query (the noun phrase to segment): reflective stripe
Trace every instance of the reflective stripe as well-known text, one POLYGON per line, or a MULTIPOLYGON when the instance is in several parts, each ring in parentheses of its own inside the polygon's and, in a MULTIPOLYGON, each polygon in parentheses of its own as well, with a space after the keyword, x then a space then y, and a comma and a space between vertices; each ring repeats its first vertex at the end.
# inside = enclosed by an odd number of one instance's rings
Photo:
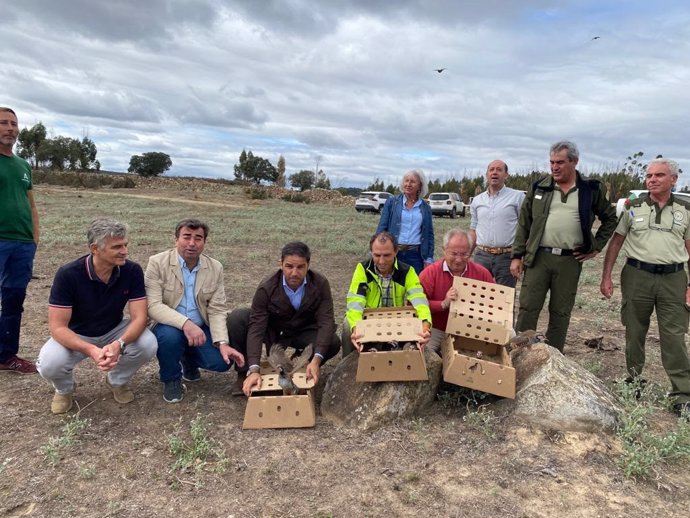
POLYGON ((362 302, 352 301, 347 304, 347 310, 354 310, 363 311, 366 305, 362 302))
POLYGON ((423 294, 423 288, 419 287, 421 288, 411 288, 407 290, 407 297, 409 298, 413 295, 423 294))

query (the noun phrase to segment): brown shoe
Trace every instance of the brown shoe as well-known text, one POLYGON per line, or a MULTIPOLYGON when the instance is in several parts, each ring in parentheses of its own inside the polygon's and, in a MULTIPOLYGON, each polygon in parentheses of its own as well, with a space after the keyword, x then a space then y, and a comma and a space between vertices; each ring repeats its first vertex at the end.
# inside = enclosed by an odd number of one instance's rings
POLYGON ((7 360, 8 361, 4 363, 0 363, 0 371, 6 371, 13 372, 21 374, 30 374, 37 373, 37 370, 35 364, 29 361, 23 359, 17 356, 15 356, 7 360))
POLYGON ((127 404, 133 401, 135 397, 133 392, 126 384, 118 386, 113 386, 110 382, 108 376, 106 376, 106 384, 111 391, 116 402, 123 404, 127 404))
POLYGON ((246 381, 247 376, 246 372, 242 373, 237 373, 237 378, 233 385, 231 394, 234 396, 240 396, 244 395, 243 390, 243 386, 245 379, 246 381))
POLYGON ((51 403, 51 412, 54 414, 65 414, 72 408, 73 404, 73 393, 61 394, 56 392, 51 403))

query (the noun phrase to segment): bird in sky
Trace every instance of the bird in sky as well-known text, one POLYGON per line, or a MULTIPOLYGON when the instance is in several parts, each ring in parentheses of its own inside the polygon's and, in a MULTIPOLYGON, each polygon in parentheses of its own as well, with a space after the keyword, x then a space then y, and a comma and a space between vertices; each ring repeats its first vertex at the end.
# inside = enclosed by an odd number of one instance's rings
POLYGON ((447 69, 445 68, 438 68, 440 69, 435 69, 433 70, 440 74, 441 73, 445 70, 447 69))
POLYGON ((600 36, 595 36, 591 39, 594 40, 600 39, 600 36))

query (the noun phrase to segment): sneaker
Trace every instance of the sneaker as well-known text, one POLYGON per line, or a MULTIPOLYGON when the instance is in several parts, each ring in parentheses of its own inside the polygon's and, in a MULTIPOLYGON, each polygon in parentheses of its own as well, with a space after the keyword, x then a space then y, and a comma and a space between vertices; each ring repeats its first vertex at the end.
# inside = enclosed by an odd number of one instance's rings
POLYGON ((172 403, 176 403, 181 402, 183 398, 184 386, 181 380, 177 379, 172 381, 164 382, 164 389, 163 398, 165 402, 172 403))
POLYGON ((72 408, 73 404, 73 393, 61 394, 56 392, 51 403, 51 412, 54 414, 65 414, 72 408))
POLYGON ((110 382, 108 376, 106 376, 106 384, 111 391, 116 402, 123 404, 127 404, 133 401, 135 397, 133 392, 126 384, 118 386, 113 386, 110 382))
POLYGON ((37 372, 35 364, 29 361, 23 359, 17 356, 13 356, 4 363, 0 363, 0 371, 6 371, 13 372, 21 374, 32 374, 37 372))
POLYGON ((237 374, 237 378, 233 385, 231 394, 234 396, 240 396, 244 395, 243 388, 243 384, 247 377, 247 373, 245 372, 242 373, 238 372, 237 374))
POLYGON ((181 363, 182 363, 182 369, 183 373, 182 375, 182 379, 188 382, 198 382, 201 378, 200 369, 196 366, 191 365, 183 359, 181 363))
POLYGON ((690 402, 685 402, 683 403, 678 403, 673 405, 673 409, 676 414, 680 417, 684 417, 690 421, 690 402))

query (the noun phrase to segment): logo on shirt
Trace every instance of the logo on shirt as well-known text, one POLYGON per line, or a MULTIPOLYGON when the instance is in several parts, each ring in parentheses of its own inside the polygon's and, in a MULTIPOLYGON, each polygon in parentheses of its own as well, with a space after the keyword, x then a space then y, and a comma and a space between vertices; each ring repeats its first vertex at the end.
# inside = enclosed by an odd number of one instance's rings
POLYGON ((22 180, 23 181, 27 183, 30 183, 30 179, 28 174, 25 171, 22 180))
POLYGON ((679 223, 683 221, 684 219, 684 213, 680 211, 675 211, 673 214, 673 218, 675 222, 679 223))

